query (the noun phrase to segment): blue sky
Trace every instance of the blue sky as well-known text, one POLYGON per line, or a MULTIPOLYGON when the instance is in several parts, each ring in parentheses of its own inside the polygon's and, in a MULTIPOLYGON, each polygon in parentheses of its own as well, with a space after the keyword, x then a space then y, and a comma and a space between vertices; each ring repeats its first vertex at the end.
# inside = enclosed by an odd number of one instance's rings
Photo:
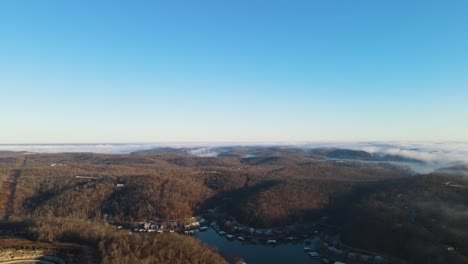
POLYGON ((40 1, 4 0, 0 5, 0 143, 113 142, 338 141, 435 140, 468 140, 468 1, 376 1, 372 0, 274 1, 54 1, 48 0, 40 1))

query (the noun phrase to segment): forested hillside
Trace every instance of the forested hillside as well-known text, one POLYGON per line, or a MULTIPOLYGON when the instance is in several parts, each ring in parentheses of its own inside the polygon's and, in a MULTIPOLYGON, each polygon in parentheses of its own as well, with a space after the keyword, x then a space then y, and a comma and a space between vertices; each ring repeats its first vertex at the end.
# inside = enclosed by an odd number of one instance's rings
POLYGON ((352 193, 337 201, 335 205, 330 208, 333 223, 342 227, 342 234, 345 242, 357 247, 383 252, 406 259, 413 263, 468 263, 468 182, 467 178, 460 176, 436 174, 416 176, 409 178, 373 183, 361 186, 352 193))
POLYGON ((21 172, 14 201, 14 216, 50 216, 113 221, 140 221, 154 219, 182 219, 193 216, 204 209, 219 206, 216 202, 228 197, 230 202, 226 204, 226 209, 248 225, 266 227, 293 223, 296 219, 313 216, 315 211, 327 206, 332 197, 349 189, 351 185, 361 181, 372 181, 407 176, 411 173, 404 168, 388 165, 364 164, 356 162, 326 162, 304 157, 290 156, 253 158, 247 162, 243 159, 233 158, 206 158, 171 155, 107 155, 85 154, 30 155, 21 172))

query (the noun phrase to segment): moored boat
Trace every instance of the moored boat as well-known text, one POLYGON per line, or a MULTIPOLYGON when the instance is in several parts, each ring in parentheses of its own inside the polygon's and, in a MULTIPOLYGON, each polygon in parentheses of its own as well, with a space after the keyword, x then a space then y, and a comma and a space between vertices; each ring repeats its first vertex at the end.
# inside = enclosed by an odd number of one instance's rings
POLYGON ((310 252, 308 253, 311 258, 320 258, 320 255, 316 252, 310 252))

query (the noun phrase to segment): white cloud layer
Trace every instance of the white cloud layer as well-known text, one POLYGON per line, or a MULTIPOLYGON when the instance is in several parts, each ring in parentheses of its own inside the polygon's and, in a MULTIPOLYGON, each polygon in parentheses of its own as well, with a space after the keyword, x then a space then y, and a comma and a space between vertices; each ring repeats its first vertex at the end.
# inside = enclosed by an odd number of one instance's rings
POLYGON ((128 154, 135 151, 145 150, 160 147, 185 148, 195 148, 188 151, 193 155, 209 157, 207 156, 216 156, 220 153, 213 152, 210 148, 218 146, 225 146, 236 145, 238 144, 218 143, 137 143, 125 144, 121 143, 117 144, 107 144, 0 144, 0 151, 24 151, 38 153, 55 153, 78 152, 89 152, 105 154, 128 154))
POLYGON ((340 143, 328 143, 308 144, 308 147, 332 147, 358 150, 362 150, 374 154, 378 153, 391 155, 395 155, 418 160, 425 162, 425 165, 410 164, 416 170, 422 172, 430 172, 443 167, 448 167, 460 164, 468 164, 468 142, 342 142, 340 143))
POLYGON ((393 142, 391 143, 363 143, 349 146, 349 148, 363 150, 372 153, 382 153, 392 155, 398 155, 403 157, 417 159, 429 163, 441 164, 462 163, 468 163, 468 142, 420 142, 416 143, 412 142, 393 142))
POLYGON ((203 148, 199 148, 187 151, 192 155, 202 157, 215 157, 219 155, 220 153, 211 150, 213 149, 209 147, 201 147, 203 148))

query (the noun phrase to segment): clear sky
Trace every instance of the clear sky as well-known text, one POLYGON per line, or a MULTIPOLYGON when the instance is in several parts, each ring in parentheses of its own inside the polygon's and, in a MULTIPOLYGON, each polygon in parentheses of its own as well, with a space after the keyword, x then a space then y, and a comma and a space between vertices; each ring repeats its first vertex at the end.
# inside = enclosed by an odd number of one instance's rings
POLYGON ((0 6, 0 143, 108 142, 309 141, 427 140, 468 140, 468 1, 394 0, 309 0, 163 1, 100 1, 2 0, 0 6))

